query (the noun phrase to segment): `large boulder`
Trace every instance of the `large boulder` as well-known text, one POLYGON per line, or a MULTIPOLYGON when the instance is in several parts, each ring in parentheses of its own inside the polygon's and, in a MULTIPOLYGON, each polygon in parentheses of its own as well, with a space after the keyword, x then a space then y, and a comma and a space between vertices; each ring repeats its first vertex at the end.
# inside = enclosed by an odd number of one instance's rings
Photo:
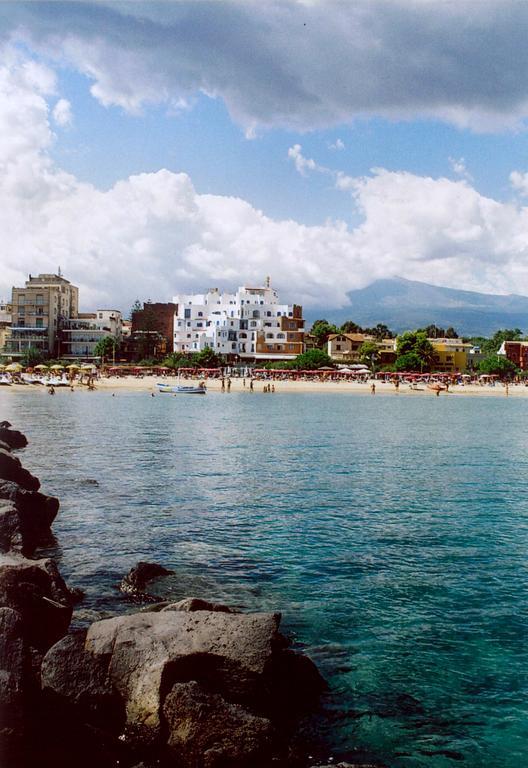
POLYGON ((206 690, 195 681, 175 684, 164 700, 163 713, 168 732, 167 748, 180 763, 191 768, 255 768, 269 766, 273 761, 274 729, 269 719, 252 714, 239 705, 229 703, 221 696, 206 690))
POLYGON ((0 611, 0 742, 4 756, 12 758, 21 747, 24 735, 24 700, 26 657, 26 651, 24 637, 24 624, 21 616, 17 611, 4 606, 0 611))
POLYGON ((240 613, 240 610, 232 608, 223 604, 214 603, 200 598, 192 597, 187 597, 175 603, 167 603, 160 608, 161 611, 181 611, 185 612, 208 611, 230 613, 240 613))
POLYGON ((13 481, 23 488, 30 491, 38 491, 41 482, 27 470, 23 468, 18 458, 6 450, 0 449, 0 479, 13 481))
POLYGON ((19 513, 18 509, 14 503, 0 498, 0 552, 7 552, 11 550, 23 551, 23 538, 19 513))
POLYGON ((9 480, 0 480, 0 551, 7 551, 15 549, 27 555, 32 555, 37 546, 46 542, 50 535, 52 522, 55 518, 59 508, 59 502, 57 498, 48 496, 36 491, 30 491, 20 487, 17 483, 9 480), (6 502, 15 508, 15 515, 11 510, 9 514, 6 502))
POLYGON ((130 570, 122 580, 119 586, 120 591, 128 597, 134 600, 141 601, 156 601, 160 599, 147 593, 147 588, 150 583, 164 576, 172 574, 174 572, 156 563, 152 563, 140 561, 130 570))
POLYGON ((52 559, 30 560, 12 552, 7 554, 0 554, 0 607, 7 607, 19 612, 23 621, 25 638, 30 645, 40 651, 45 651, 66 633, 71 619, 73 599, 57 568, 55 563, 52 559))
POLYGON ((306 658, 306 668, 299 664, 279 631, 280 615, 271 613, 243 614, 204 610, 192 611, 171 611, 140 613, 95 622, 88 630, 84 641, 65 639, 48 651, 42 666, 42 684, 45 691, 77 708, 81 716, 95 725, 101 722, 100 714, 117 695, 120 705, 113 709, 123 714, 122 737, 126 743, 138 746, 167 744, 183 767, 233 765, 251 765, 250 755, 271 753, 272 723, 282 722, 285 713, 298 715, 304 706, 316 699, 324 684, 312 663, 306 658), (302 703, 294 689, 299 686, 301 666, 304 671, 302 703), (208 762, 200 762, 197 757, 204 750, 209 753, 208 762))
POLYGON ((7 444, 11 449, 20 449, 26 447, 28 443, 27 438, 19 431, 10 429, 10 425, 9 422, 0 423, 0 441, 7 444))

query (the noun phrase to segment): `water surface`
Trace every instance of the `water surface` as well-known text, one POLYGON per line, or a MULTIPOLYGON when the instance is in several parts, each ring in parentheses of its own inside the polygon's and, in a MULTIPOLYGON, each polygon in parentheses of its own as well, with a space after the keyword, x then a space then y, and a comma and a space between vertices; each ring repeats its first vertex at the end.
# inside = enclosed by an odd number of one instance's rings
POLYGON ((70 583, 86 590, 85 607, 127 610, 114 585, 138 559, 154 560, 175 569, 174 598, 195 594, 252 609, 282 609, 284 630, 315 659, 332 687, 326 705, 327 735, 333 754, 345 756, 353 745, 362 755, 398 768, 445 768, 449 766, 518 768, 528 764, 528 565, 528 462, 526 428, 528 400, 455 396, 386 397, 339 394, 210 394, 201 398, 60 391, 54 399, 43 392, 0 392, 0 415, 25 431, 31 441, 23 462, 43 479, 43 490, 60 496, 62 507, 54 527, 61 570, 70 583))

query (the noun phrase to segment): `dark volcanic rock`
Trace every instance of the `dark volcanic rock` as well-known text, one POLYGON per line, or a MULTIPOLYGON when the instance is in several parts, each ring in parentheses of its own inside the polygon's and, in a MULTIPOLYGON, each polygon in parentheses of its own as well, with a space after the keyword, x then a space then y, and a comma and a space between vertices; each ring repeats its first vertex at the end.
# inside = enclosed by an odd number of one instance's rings
POLYGON ((30 491, 38 491, 41 482, 29 472, 23 468, 18 458, 14 456, 10 453, 4 450, 0 449, 0 479, 14 481, 23 488, 30 491))
POLYGON ((28 443, 27 438, 19 431, 10 429, 9 422, 2 422, 0 425, 0 440, 8 445, 12 449, 18 449, 26 447, 28 443))
POLYGON ((25 649, 23 621, 21 615, 11 608, 3 607, 0 611, 0 736, 1 754, 5 754, 11 758, 14 752, 20 749, 24 734, 24 699, 25 677, 25 649))
POLYGON ((273 727, 269 719, 252 714, 239 705, 228 703, 219 695, 204 690, 196 681, 175 684, 165 699, 163 709, 168 735, 167 745, 174 756, 182 765, 194 768, 254 768, 271 765, 273 750, 273 727))
POLYGON ((0 480, 0 550, 5 552, 14 549, 28 555, 32 554, 37 546, 46 542, 51 532, 51 526, 59 508, 59 500, 35 491, 29 491, 22 488, 15 482, 7 480, 0 480), (14 505, 16 512, 7 514, 6 502, 14 505))
POLYGON ((194 597, 187 597, 175 603, 170 603, 162 606, 161 611, 181 611, 185 612, 204 611, 208 611, 230 613, 240 613, 240 611, 238 610, 222 604, 212 603, 206 600, 194 597))
POLYGON ((256 760, 284 747, 284 742, 275 742, 275 732, 281 729, 284 736, 285 710, 289 720, 300 713, 308 701, 312 702, 325 684, 308 658, 305 666, 290 661, 295 654, 285 649, 286 643, 278 631, 280 616, 276 614, 234 614, 217 611, 199 610, 133 614, 96 622, 88 629, 85 640, 66 638, 49 650, 43 662, 42 679, 45 690, 59 701, 68 702, 82 711, 89 722, 104 722, 112 696, 119 696, 120 707, 113 707, 124 716, 124 742, 134 747, 162 747, 164 742, 183 767, 261 765, 256 760), (285 677, 278 685, 277 674, 285 677), (301 669, 306 677, 301 682, 301 669))
POLYGON ((10 550, 15 550, 21 552, 23 549, 23 538, 21 528, 21 524, 18 510, 14 503, 4 500, 0 498, 0 552, 7 552, 10 550))
POLYGON ((124 710, 122 702, 112 687, 108 669, 110 656, 105 654, 95 655, 85 650, 86 631, 79 631, 68 635, 53 646, 46 655, 42 663, 41 674, 42 687, 44 691, 52 691, 54 695, 65 699, 77 709, 79 717, 91 725, 108 729, 112 731, 119 731, 124 722, 124 710))
POLYGON ((72 602, 70 593, 58 571, 56 564, 51 559, 29 560, 14 553, 0 555, 0 607, 9 607, 21 614, 24 627, 24 634, 29 644, 41 651, 45 651, 66 633, 70 622, 72 611, 72 602))
POLYGON ((158 564, 139 561, 122 580, 119 587, 121 592, 130 597, 137 599, 151 600, 160 598, 155 598, 148 594, 146 590, 148 584, 153 581, 163 576, 169 575, 174 572, 158 564))

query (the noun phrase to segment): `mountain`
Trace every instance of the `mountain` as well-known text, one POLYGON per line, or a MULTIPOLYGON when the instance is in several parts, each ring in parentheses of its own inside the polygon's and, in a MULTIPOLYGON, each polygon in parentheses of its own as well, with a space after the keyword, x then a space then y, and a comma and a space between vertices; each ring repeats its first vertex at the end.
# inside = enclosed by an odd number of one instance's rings
POLYGON ((373 326, 380 322, 397 332, 426 326, 433 323, 440 327, 454 327, 460 335, 474 336, 479 335, 490 336, 499 328, 519 328, 524 332, 528 332, 528 297, 519 295, 494 295, 441 287, 397 277, 379 280, 363 289, 351 291, 348 295, 350 300, 349 306, 335 310, 324 308, 305 311, 306 319, 310 322, 322 317, 338 325, 349 319, 365 327, 373 326))

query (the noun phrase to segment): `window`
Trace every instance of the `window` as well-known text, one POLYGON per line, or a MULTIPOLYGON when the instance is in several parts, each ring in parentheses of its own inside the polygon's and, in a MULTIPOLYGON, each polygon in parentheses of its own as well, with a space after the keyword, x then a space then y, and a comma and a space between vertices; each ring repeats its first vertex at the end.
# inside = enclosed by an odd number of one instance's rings
POLYGON ((342 345, 341 344, 337 344, 336 346, 336 350, 339 351, 342 349, 342 345))
POLYGON ((37 294, 36 297, 36 305, 38 306, 42 306, 44 302, 42 294, 37 294))
POLYGON ((202 326, 203 328, 203 323, 201 322, 197 322, 197 327, 201 328, 202 326))
POLYGON ((278 339, 283 339, 285 338, 285 334, 281 333, 278 333, 277 336, 278 339))
POLYGON ((19 327, 25 327, 25 321, 24 319, 19 317, 18 324, 19 327))
POLYGON ((232 343, 231 348, 233 349, 231 350, 236 350, 237 345, 235 344, 237 343, 232 343))
POLYGON ((198 313, 198 317, 203 317, 203 312, 199 311, 198 313))
POLYGON ((36 327, 38 328, 42 328, 43 326, 43 319, 41 318, 37 318, 36 321, 36 327))
POLYGON ((273 334, 271 333, 267 333, 266 336, 266 338, 273 339, 273 334))
POLYGON ((191 309, 185 308, 184 311, 184 318, 186 319, 190 319, 191 317, 191 309))

